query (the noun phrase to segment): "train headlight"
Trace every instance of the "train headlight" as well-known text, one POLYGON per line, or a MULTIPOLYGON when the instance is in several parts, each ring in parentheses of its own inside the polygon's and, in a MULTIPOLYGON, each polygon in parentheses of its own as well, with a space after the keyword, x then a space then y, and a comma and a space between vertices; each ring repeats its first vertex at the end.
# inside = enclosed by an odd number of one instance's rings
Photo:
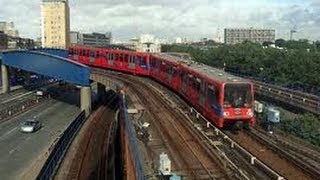
POLYGON ((230 115, 229 112, 225 112, 223 113, 224 117, 226 117, 230 115))
POLYGON ((247 112, 247 115, 251 117, 253 117, 253 112, 250 108, 247 112))

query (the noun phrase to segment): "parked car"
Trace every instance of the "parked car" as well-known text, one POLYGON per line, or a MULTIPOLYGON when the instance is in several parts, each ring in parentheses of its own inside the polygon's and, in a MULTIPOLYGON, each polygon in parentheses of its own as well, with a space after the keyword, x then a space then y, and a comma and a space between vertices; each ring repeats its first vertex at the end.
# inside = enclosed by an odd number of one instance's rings
POLYGON ((42 126, 41 122, 38 121, 33 119, 30 119, 26 120, 26 121, 22 123, 20 128, 21 132, 23 132, 30 133, 35 132, 41 128, 42 126))

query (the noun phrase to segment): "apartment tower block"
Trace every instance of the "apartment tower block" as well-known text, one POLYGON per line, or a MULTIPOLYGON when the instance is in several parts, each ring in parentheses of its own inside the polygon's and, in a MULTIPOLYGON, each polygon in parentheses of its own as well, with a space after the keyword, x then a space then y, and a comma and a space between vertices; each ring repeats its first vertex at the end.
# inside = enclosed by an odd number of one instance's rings
POLYGON ((42 47, 51 48, 62 48, 64 49, 70 46, 70 14, 69 9, 68 0, 42 0, 41 9, 41 39, 42 47))

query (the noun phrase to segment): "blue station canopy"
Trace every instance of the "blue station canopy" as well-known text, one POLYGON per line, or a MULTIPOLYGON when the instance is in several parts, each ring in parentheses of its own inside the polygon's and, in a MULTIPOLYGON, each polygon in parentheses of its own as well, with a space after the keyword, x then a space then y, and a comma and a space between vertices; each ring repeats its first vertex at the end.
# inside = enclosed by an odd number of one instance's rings
POLYGON ((53 51, 49 50, 41 52, 37 50, 23 50, 3 52, 4 53, 0 54, 2 59, 2 63, 8 66, 39 74, 51 77, 59 80, 63 80, 70 83, 83 86, 90 86, 90 72, 88 67, 84 65, 74 62, 70 60, 65 57, 58 56, 52 54, 59 54, 59 53, 63 54, 63 50, 59 51, 53 51))

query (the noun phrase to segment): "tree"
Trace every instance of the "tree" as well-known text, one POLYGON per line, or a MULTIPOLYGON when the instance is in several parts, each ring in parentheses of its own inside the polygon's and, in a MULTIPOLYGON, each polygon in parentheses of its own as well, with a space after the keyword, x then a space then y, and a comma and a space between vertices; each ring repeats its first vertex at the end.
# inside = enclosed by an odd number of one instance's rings
POLYGON ((314 42, 315 48, 318 50, 316 51, 320 51, 320 41, 315 41, 317 42, 314 42))
POLYGON ((283 39, 279 39, 275 40, 275 46, 280 47, 285 47, 286 43, 287 42, 283 39))
POLYGON ((264 47, 269 46, 275 43, 268 41, 264 41, 262 44, 264 47))

